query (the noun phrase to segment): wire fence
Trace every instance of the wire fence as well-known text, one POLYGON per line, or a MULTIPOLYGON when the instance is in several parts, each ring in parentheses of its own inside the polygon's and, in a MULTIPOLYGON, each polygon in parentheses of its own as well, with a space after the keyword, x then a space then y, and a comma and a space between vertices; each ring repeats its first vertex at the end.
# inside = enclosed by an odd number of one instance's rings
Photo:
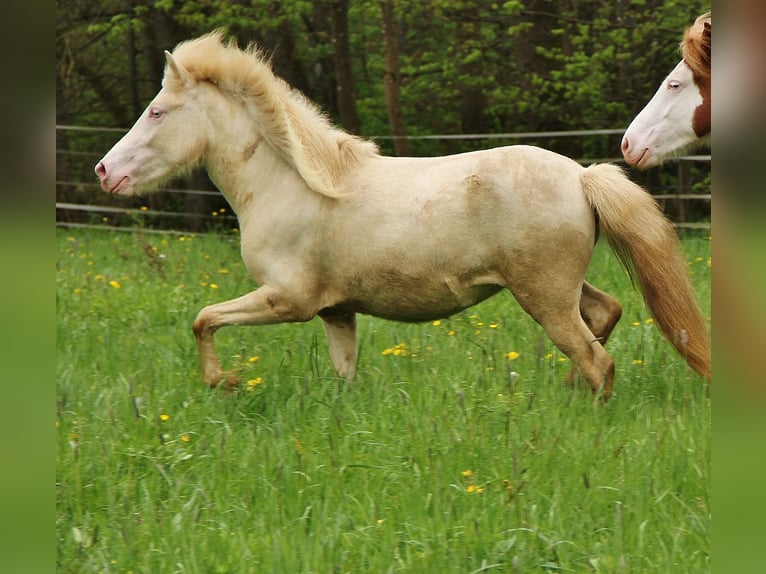
MULTIPOLYGON (((203 173, 196 173, 172 187, 143 197, 117 198, 102 192, 93 170, 94 165, 103 155, 127 130, 122 128, 57 125, 56 225, 62 227, 94 228, 125 231, 140 229, 145 232, 179 233, 231 230, 237 231, 237 220, 229 211, 225 200, 203 173)), ((650 191, 678 228, 709 229, 711 196, 709 187, 711 162, 710 155, 689 155, 668 163, 663 167, 645 172, 632 172, 631 177, 650 191)), ((557 151, 556 147, 566 140, 591 141, 595 138, 607 138, 608 144, 590 147, 619 151, 619 139, 624 131, 620 129, 591 130, 425 135, 408 136, 410 140, 436 143, 463 142, 477 142, 479 148, 510 143, 529 143, 557 151)), ((622 157, 587 157, 576 160, 583 165, 598 162, 607 162, 625 165, 622 157)), ((381 144, 394 138, 390 136, 369 137, 381 144)))

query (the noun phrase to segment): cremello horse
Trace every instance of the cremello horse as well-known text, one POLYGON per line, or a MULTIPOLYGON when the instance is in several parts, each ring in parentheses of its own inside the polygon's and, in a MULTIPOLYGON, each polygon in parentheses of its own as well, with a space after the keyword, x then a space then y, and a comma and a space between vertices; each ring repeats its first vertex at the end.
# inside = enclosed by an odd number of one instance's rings
POLYGON ((697 18, 694 24, 686 30, 681 46, 682 59, 664 81, 657 92, 632 122, 624 134, 621 146, 624 159, 629 164, 643 169, 659 165, 663 160, 707 141, 711 130, 711 12, 697 18))
POLYGON ((603 164, 585 168, 563 156, 534 147, 516 146, 435 158, 397 158, 380 156, 375 145, 332 127, 313 105, 275 76, 256 49, 241 50, 217 32, 180 44, 168 58, 162 89, 130 130, 94 168, 105 191, 123 196, 152 189, 174 175, 202 164, 239 217, 243 261, 259 287, 245 296, 203 308, 193 326, 199 350, 203 380, 211 386, 236 384, 234 375, 223 371, 216 357, 212 335, 222 326, 305 322, 318 315, 323 322, 334 367, 340 376, 353 379, 356 367, 356 313, 404 321, 424 321, 449 316, 507 288, 569 358, 593 391, 611 395, 615 364, 603 346, 622 312, 618 301, 583 281, 600 228, 634 273, 661 330, 695 370, 709 376, 710 352, 707 331, 687 277, 687 267, 674 231, 647 192, 629 181, 617 166, 603 164))

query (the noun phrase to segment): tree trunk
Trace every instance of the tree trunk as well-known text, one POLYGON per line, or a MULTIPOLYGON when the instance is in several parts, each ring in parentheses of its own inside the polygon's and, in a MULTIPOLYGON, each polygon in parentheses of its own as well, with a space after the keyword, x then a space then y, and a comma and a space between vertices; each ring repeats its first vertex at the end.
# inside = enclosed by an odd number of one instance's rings
POLYGON ((385 60, 384 86, 389 122, 393 136, 394 151, 397 156, 411 156, 409 141, 406 136, 406 131, 400 101, 400 76, 398 50, 397 28, 395 22, 393 0, 381 0, 381 7, 383 29, 385 60))
POLYGON ((341 123, 346 130, 357 135, 360 131, 360 125, 356 106, 349 40, 348 13, 348 0, 334 0, 331 7, 332 39, 337 80, 337 100, 341 123))

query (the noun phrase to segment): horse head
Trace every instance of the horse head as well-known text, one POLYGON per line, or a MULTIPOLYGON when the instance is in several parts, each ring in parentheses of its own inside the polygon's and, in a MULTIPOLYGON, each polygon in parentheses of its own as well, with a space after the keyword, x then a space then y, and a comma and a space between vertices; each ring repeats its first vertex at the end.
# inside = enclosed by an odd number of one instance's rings
POLYGON ((150 103, 132 127, 94 167, 103 191, 119 195, 131 195, 156 188, 173 176, 191 169, 201 161, 205 144, 204 131, 205 123, 199 119, 205 116, 200 113, 201 102, 194 96, 201 90, 199 81, 166 51, 166 66, 162 89, 150 103))
POLYGON ((711 113, 711 82, 710 77, 711 55, 711 20, 709 13, 698 18, 693 26, 686 31, 681 47, 683 58, 665 79, 657 92, 630 124, 623 137, 621 147, 624 159, 629 164, 643 169, 659 165, 666 158, 680 153, 687 149, 704 143, 710 135, 711 113))

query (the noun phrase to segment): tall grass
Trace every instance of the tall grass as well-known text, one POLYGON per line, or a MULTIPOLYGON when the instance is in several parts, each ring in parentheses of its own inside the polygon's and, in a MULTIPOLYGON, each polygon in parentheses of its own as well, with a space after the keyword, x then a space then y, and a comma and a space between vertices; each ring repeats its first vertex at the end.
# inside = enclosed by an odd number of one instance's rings
MULTIPOLYGON (((254 287, 241 262, 237 236, 166 236, 90 231, 58 232, 57 531, 59 572, 173 573, 476 572, 697 572, 710 570, 710 405, 705 382, 692 373, 661 337, 615 258, 599 245, 588 280, 622 300, 625 314, 607 346, 617 361, 615 395, 606 405, 593 401, 586 389, 563 384, 569 365, 536 324, 505 294, 441 322, 411 326, 360 316, 360 357, 357 380, 351 385, 333 375, 319 323, 220 330, 216 344, 224 364, 241 369, 244 386, 231 395, 206 389, 200 382, 191 324, 201 306, 240 295, 254 287)), ((692 277, 705 309, 709 311, 710 243, 704 234, 684 238, 692 277)))

